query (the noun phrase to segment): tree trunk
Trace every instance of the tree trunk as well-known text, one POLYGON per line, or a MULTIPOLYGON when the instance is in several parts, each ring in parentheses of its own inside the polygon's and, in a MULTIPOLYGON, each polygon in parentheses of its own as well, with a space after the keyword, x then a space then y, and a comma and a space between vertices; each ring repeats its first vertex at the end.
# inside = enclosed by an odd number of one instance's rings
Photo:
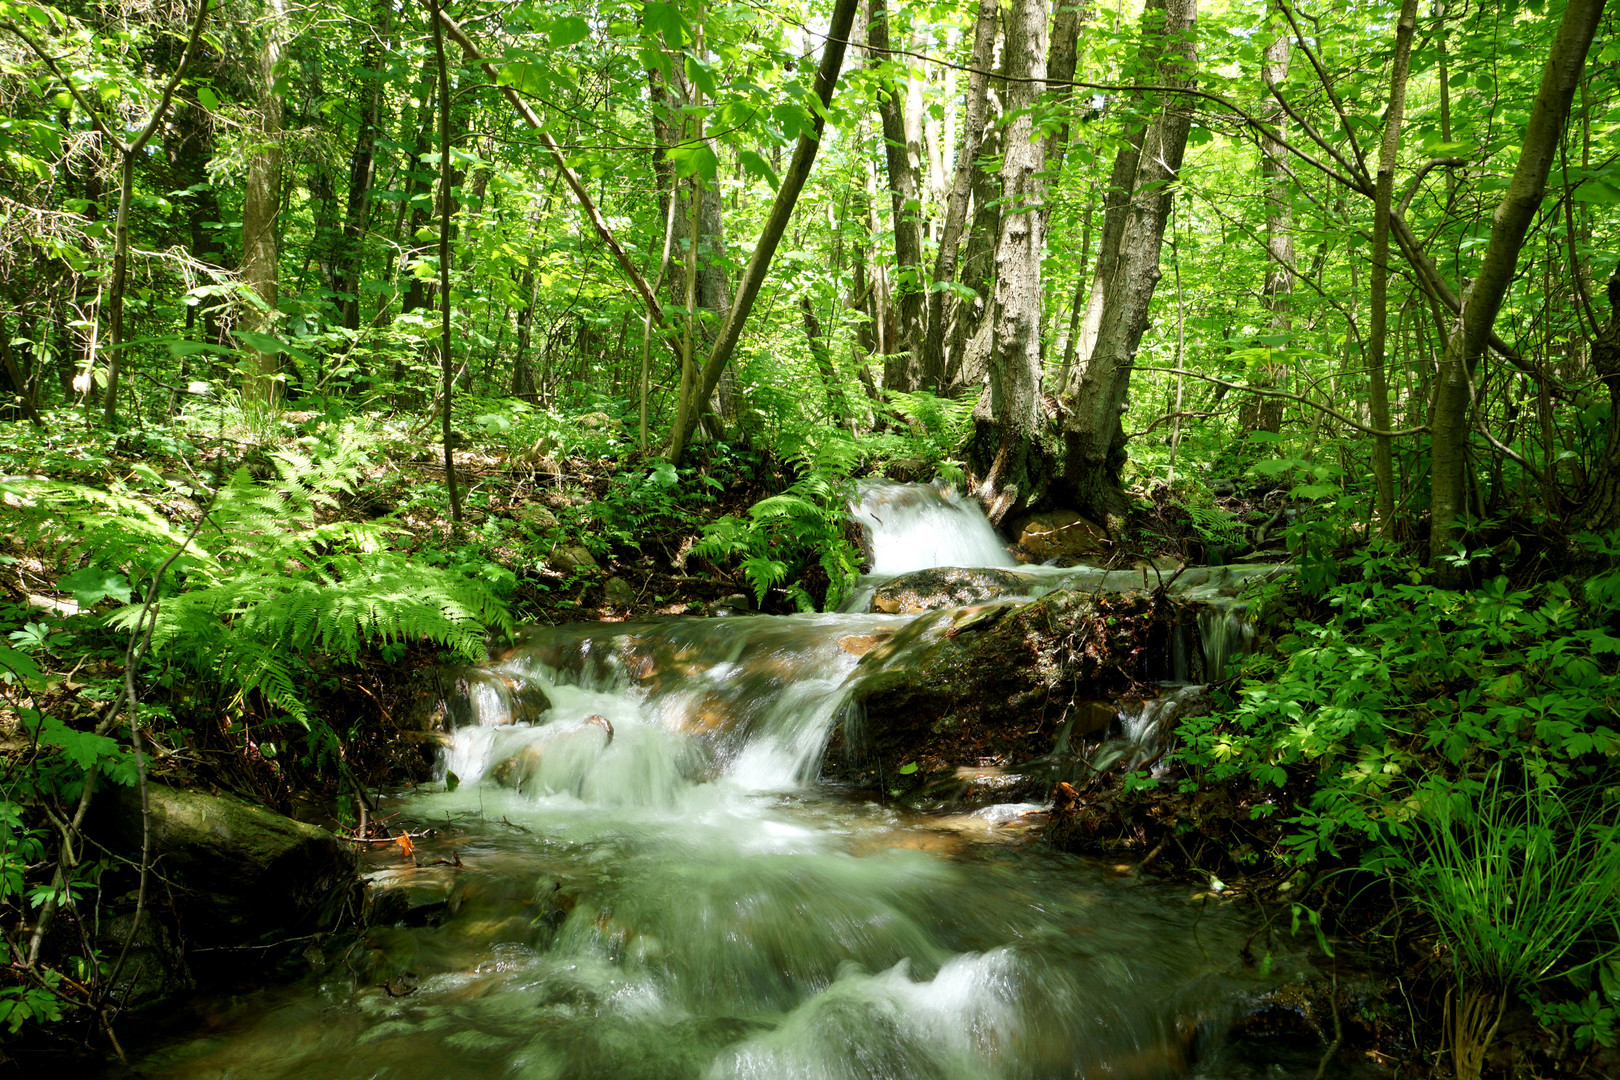
POLYGON ((1460 326, 1451 333, 1440 367, 1431 415, 1431 565, 1449 585, 1461 582, 1460 571, 1443 561, 1452 556, 1457 542, 1456 519, 1465 512, 1466 464, 1469 422, 1474 406, 1474 375, 1513 277, 1524 238, 1541 202, 1590 45, 1604 7, 1604 0, 1568 0, 1526 128, 1519 159, 1508 188, 1494 214, 1488 246, 1464 305, 1460 326))
POLYGON ((829 419, 834 423, 843 424, 844 418, 838 403, 841 392, 838 376, 829 345, 811 299, 804 293, 799 298, 802 321, 811 355, 824 384, 826 406, 829 419))
POLYGON ((878 109, 882 125, 891 208, 896 270, 895 292, 899 317, 899 341, 892 344, 885 360, 885 388, 910 392, 920 383, 919 358, 925 334, 923 324, 925 301, 922 262, 919 147, 908 137, 905 96, 888 72, 907 64, 905 57, 891 57, 886 0, 868 0, 868 42, 872 49, 871 65, 876 71, 878 109))
POLYGON ((510 396, 528 398, 534 396, 536 388, 528 356, 531 347, 534 309, 537 298, 534 270, 531 265, 523 271, 520 287, 524 301, 518 316, 516 351, 509 389, 510 396))
POLYGON ((979 157, 973 164, 972 196, 974 207, 973 224, 962 260, 961 283, 975 298, 953 304, 947 359, 947 394, 977 393, 988 370, 992 338, 987 320, 992 308, 990 293, 996 248, 1001 228, 1001 187, 999 174, 985 165, 999 154, 1004 143, 1000 126, 990 127, 990 114, 999 117, 1003 111, 999 97, 987 106, 987 119, 979 157))
MULTIPOLYGON (((1370 314, 1368 357, 1371 426, 1382 431, 1390 431, 1390 414, 1386 373, 1386 353, 1388 304, 1389 218, 1392 202, 1394 176, 1403 120, 1409 62, 1418 0, 1404 0, 1397 28, 1395 54, 1392 62, 1390 97, 1378 164, 1375 191, 1375 210, 1370 277, 1370 314)), ((1375 435, 1373 448, 1376 530, 1381 537, 1393 538, 1395 497, 1392 448, 1389 435, 1375 435)))
MULTIPOLYGON (((707 400, 718 382, 721 372, 730 360, 757 295, 817 154, 825 121, 823 113, 818 111, 810 132, 801 135, 746 270, 740 281, 735 299, 700 375, 698 401, 707 400)), ((845 47, 859 0, 838 0, 832 15, 823 55, 813 87, 824 108, 830 103, 842 66, 845 47)), ((695 427, 696 415, 682 417, 672 434, 669 459, 679 465, 695 427)))
POLYGON ((999 0, 979 0, 977 11, 961 137, 951 186, 945 198, 945 212, 933 274, 934 287, 928 297, 926 334, 920 361, 923 385, 934 393, 945 393, 947 381, 946 345, 948 325, 964 302, 944 286, 956 281, 960 245, 972 193, 975 164, 983 142, 988 96, 989 70, 994 58, 999 12, 999 0))
MULTIPOLYGON (((1118 531, 1126 505, 1120 487, 1120 472, 1126 459, 1121 417, 1126 407, 1130 376, 1160 270, 1160 251, 1192 116, 1193 103, 1183 95, 1163 91, 1152 120, 1138 138, 1128 138, 1117 154, 1111 186, 1125 197, 1107 208, 1115 232, 1102 249, 1088 309, 1096 311, 1096 332, 1088 350, 1085 339, 1063 394, 1061 407, 1062 457, 1057 484, 1058 491, 1074 509, 1118 531)), ((1155 58, 1153 66, 1140 65, 1145 78, 1163 87, 1192 87, 1195 77, 1197 0, 1166 0, 1160 18, 1153 18, 1152 1, 1144 17, 1143 55, 1155 58)))
POLYGON ((441 373, 441 436, 444 471, 454 533, 459 533, 462 517, 459 489, 452 449, 453 437, 452 423, 454 374, 451 273, 451 234, 454 205, 454 174, 451 135, 450 104, 453 100, 443 39, 443 28, 439 19, 440 0, 432 0, 433 41, 441 106, 439 113, 439 163, 440 169, 438 257, 441 328, 438 350, 441 373))
POLYGON ((1062 121, 1045 138, 1046 169, 1055 175, 1061 170, 1070 136, 1070 114, 1074 88, 1071 84, 1077 70, 1079 38, 1091 15, 1088 3, 1083 0, 1058 0, 1053 14, 1050 45, 1047 57, 1047 75, 1049 97, 1060 113, 1062 121))
MULTIPOLYGON (((1148 129, 1148 123, 1127 119, 1125 130, 1103 193, 1103 223, 1100 231, 1098 255, 1075 343, 1075 361, 1070 371, 1084 370, 1095 349, 1110 286, 1120 270, 1120 247, 1124 226, 1137 186, 1138 164, 1148 129)), ((1166 13, 1166 0, 1147 0, 1142 16, 1136 69, 1148 74, 1161 66, 1168 36, 1170 16, 1166 13)), ((1146 110, 1143 91, 1133 90, 1118 111, 1146 110)))
MULTIPOLYGON (((253 77, 260 100, 256 130, 256 143, 249 158, 243 196, 241 278, 257 295, 265 310, 249 312, 245 328, 263 334, 274 333, 278 308, 279 251, 277 225, 281 196, 282 132, 282 103, 275 91, 275 73, 285 42, 285 11, 282 0, 265 0, 262 42, 253 77)), ((278 397, 276 378, 280 371, 279 353, 248 347, 243 350, 249 358, 250 374, 244 379, 244 395, 250 400, 272 405, 278 397)))
POLYGON ((1006 42, 1010 79, 1001 181, 1006 204, 997 249, 990 394, 979 402, 969 462, 975 493, 993 523, 1033 504, 1044 491, 1045 474, 1038 445, 1040 422, 1042 272, 1048 179, 1045 170, 1045 142, 1037 136, 1032 111, 1045 85, 1048 11, 1046 0, 1016 0, 1008 15, 1006 42))
MULTIPOLYGON (((1261 306, 1270 313, 1270 335, 1285 340, 1273 346, 1258 375, 1257 384, 1264 388, 1276 388, 1286 370, 1284 357, 1292 327, 1290 306, 1295 260, 1290 203, 1293 187, 1286 164, 1287 116, 1279 103, 1274 105, 1265 120, 1277 133, 1274 138, 1268 129, 1260 138, 1262 177, 1266 210, 1267 262, 1261 306)), ((1271 91, 1287 79, 1291 40, 1287 24, 1279 19, 1271 23, 1276 35, 1265 49, 1262 64, 1262 84, 1271 91)), ((1256 395, 1246 405, 1241 428, 1275 433, 1281 430, 1283 398, 1256 395)))
POLYGON ((1591 342, 1591 355, 1594 368, 1608 387, 1611 403, 1605 448, 1592 474, 1577 516, 1578 527, 1592 531, 1607 532, 1620 528, 1620 269, 1606 286, 1611 308, 1611 318, 1591 342))
POLYGON ((349 178, 340 246, 335 259, 335 290, 339 295, 341 325, 347 330, 358 331, 360 327, 360 272, 375 163, 375 141, 382 119, 384 82, 380 66, 391 38, 393 4, 378 0, 373 6, 372 24, 367 28, 360 61, 362 85, 356 121, 355 145, 351 155, 349 178))

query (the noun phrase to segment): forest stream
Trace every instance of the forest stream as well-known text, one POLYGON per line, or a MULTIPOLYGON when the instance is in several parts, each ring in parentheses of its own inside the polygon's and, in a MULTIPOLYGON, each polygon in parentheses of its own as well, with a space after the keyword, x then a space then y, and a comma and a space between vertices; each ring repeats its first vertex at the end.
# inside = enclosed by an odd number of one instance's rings
MULTIPOLYGON (((365 855, 373 883, 410 897, 400 926, 375 925, 336 967, 297 983, 209 1002, 132 1049, 139 1075, 168 1078, 659 1078, 1003 1078, 1314 1078, 1322 1047, 1228 1037, 1232 1022, 1312 959, 1285 939, 1262 964, 1243 958, 1257 925, 1253 911, 1188 886, 1145 881, 1125 867, 1057 853, 1029 836, 1044 807, 996 802, 957 814, 921 814, 870 800, 822 779, 822 762, 834 725, 859 723, 846 704, 866 668, 851 643, 889 638, 919 615, 833 613, 536 628, 473 679, 440 763, 440 783, 394 796, 381 808, 420 835, 411 860, 390 844, 365 855)), ((976 507, 928 492, 903 513, 862 508, 878 577, 923 567, 1012 563, 976 507)), ((1118 739, 1159 737, 1124 714, 1118 739)), ((1059 570, 1032 570, 1031 594, 1057 584, 1059 570)), ((1231 634, 1206 633, 1206 649, 1230 649, 1231 634)))

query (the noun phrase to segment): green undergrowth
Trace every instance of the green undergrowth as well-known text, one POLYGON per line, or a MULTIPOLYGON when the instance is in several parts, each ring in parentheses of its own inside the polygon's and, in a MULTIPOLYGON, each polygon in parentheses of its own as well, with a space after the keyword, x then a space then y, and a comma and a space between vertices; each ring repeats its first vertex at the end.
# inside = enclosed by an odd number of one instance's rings
MULTIPOLYGON (((1577 1047, 1614 1047, 1620 990, 1620 673, 1620 537, 1575 537, 1585 576, 1518 582, 1499 574, 1464 592, 1436 588, 1425 571, 1393 545, 1373 541, 1341 559, 1308 524, 1293 531, 1300 574, 1273 585, 1259 601, 1270 644, 1249 658, 1218 709, 1183 721, 1173 761, 1181 798, 1215 790, 1237 791, 1271 846, 1246 856, 1252 870, 1271 865, 1294 903, 1354 907, 1390 895, 1426 916, 1404 925, 1436 945, 1458 1002, 1527 1002, 1544 1023, 1568 1023, 1577 1047)), ((1468 1037, 1489 1043, 1489 1023, 1468 1037)))

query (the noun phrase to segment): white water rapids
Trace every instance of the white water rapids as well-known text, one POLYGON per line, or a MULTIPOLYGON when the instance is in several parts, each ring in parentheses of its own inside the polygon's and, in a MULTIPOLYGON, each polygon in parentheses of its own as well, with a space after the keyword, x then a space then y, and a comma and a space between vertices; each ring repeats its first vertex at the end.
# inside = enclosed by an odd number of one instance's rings
MULTIPOLYGON (((1291 962, 1280 956, 1270 976, 1244 965, 1239 953, 1253 930, 1245 918, 1175 886, 1152 886, 1110 867, 1021 842, 1030 807, 994 807, 958 817, 923 816, 844 796, 818 783, 824 748, 847 698, 859 651, 911 621, 909 616, 827 614, 539 628, 467 683, 466 719, 442 755, 439 786, 397 798, 389 809, 425 830, 412 865, 391 849, 370 856, 379 873, 413 891, 413 918, 373 929, 342 966, 290 988, 251 995, 195 1033, 146 1054, 142 1075, 177 1078, 612 1080, 1022 1080, 1026 1078, 1309 1077, 1315 1056, 1225 1045, 1227 1021, 1291 962)), ((898 514, 892 490, 861 502, 882 570, 1007 556, 971 502, 926 495, 926 512, 898 514)), ((1160 722, 1145 709, 1134 718, 1144 729, 1160 722)))

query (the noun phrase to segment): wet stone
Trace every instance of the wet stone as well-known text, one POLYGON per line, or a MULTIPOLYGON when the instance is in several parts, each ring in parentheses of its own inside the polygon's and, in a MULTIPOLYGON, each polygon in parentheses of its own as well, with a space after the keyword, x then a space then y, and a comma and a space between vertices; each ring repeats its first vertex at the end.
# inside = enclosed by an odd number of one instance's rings
POLYGON ((604 598, 609 604, 619 607, 630 607, 636 602, 637 596, 635 588, 622 578, 615 576, 607 579, 603 586, 604 598))
POLYGON ((1006 596, 1027 595, 1031 588, 1030 580, 1015 571, 992 568, 972 568, 942 567, 903 574, 878 586, 872 601, 872 611, 893 614, 907 614, 986 602, 1006 596))
POLYGON ((1110 542, 1106 532, 1102 527, 1071 510, 1056 510, 1027 516, 1015 522, 1011 531, 1017 538, 1016 543, 1037 560, 1056 558, 1077 558, 1106 550, 1110 542))

